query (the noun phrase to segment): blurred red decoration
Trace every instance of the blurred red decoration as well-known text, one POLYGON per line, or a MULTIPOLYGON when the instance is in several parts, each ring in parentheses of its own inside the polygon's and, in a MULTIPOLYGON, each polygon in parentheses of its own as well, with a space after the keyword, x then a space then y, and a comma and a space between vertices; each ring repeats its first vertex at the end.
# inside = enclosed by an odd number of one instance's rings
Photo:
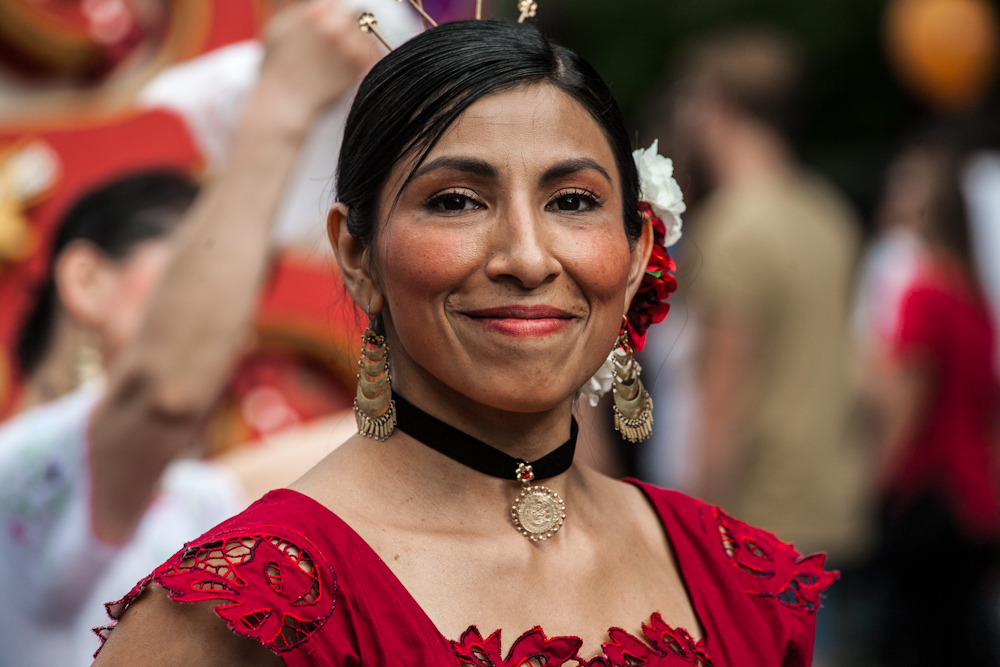
POLYGON ((57 97, 58 104, 31 104, 0 119, 0 239, 0 419, 15 408, 22 381, 13 359, 13 349, 22 318, 31 310, 37 290, 45 278, 48 255, 57 222, 76 198, 96 186, 141 168, 174 168, 198 174, 204 162, 182 118, 168 111, 136 111, 126 89, 124 104, 101 104, 100 94, 114 100, 124 92, 119 87, 102 85, 100 78, 148 38, 157 49, 140 81, 169 65, 232 43, 257 37, 268 15, 287 0, 148 0, 140 4, 145 8, 160 6, 164 20, 163 35, 149 34, 149 21, 130 0, 0 0, 0 63, 37 83, 25 96, 44 90, 47 78, 76 77, 87 81, 83 97, 57 97), (51 150, 59 167, 54 183, 29 198, 11 197, 6 168, 15 152, 37 144, 51 150), (121 11, 128 10, 132 32, 124 35, 121 11))
POLYGON ((133 0, 0 0, 0 62, 9 70, 18 72, 22 77, 38 81, 68 79, 87 84, 99 82, 133 54, 142 52, 145 64, 152 71, 238 41, 255 38, 268 17, 285 0, 148 0, 138 3, 133 0))
POLYGON ((890 60, 900 78, 911 90, 935 108, 947 111, 959 111, 972 108, 984 100, 991 90, 997 70, 998 52, 1000 48, 1000 25, 995 8, 986 0, 894 0, 887 5, 885 27, 887 44, 890 60))
POLYGON ((21 70, 54 74, 97 76, 114 67, 137 44, 143 39, 143 31, 136 17, 131 0, 3 0, 0 4, 0 48, 3 52, 3 60, 21 70))

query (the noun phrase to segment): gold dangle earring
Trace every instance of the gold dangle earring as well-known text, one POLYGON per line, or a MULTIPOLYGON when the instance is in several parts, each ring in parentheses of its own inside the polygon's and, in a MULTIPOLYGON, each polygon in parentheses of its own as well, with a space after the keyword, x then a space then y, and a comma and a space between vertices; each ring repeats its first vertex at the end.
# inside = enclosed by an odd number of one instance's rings
POLYGON ((636 361, 629 341, 627 329, 627 319, 623 318, 623 324, 612 356, 614 369, 612 388, 614 397, 615 429, 619 431, 626 440, 633 443, 638 443, 648 438, 652 434, 653 417, 652 412, 653 406, 651 398, 640 380, 640 368, 636 361))
POLYGON ((103 364, 103 356, 101 350, 101 339, 95 332, 85 331, 80 336, 73 368, 73 386, 77 387, 103 379, 105 375, 103 364))
POLYGON ((371 324, 362 335, 362 351, 359 360, 358 384, 354 407, 359 434, 385 442, 392 433, 397 422, 395 403, 392 399, 391 380, 388 362, 388 351, 384 336, 378 335, 371 324))

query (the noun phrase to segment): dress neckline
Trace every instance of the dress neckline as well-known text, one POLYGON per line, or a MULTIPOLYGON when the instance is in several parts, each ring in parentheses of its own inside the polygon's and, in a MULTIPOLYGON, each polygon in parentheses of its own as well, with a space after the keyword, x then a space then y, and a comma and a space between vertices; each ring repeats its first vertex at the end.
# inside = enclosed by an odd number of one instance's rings
MULTIPOLYGON (((417 611, 416 615, 445 649, 451 652, 453 644, 460 642, 461 638, 450 639, 444 635, 402 582, 382 558, 365 539, 335 512, 314 498, 294 489, 282 488, 266 494, 262 500, 274 495, 288 494, 297 495, 320 508, 320 511, 330 516, 346 535, 371 556, 392 586, 398 590, 401 600, 408 606, 417 611)), ((696 621, 703 636, 696 641, 692 642, 695 647, 706 649, 709 643, 709 633, 705 623, 704 602, 688 584, 689 564, 685 565, 685 560, 677 549, 675 537, 667 518, 649 493, 649 485, 635 478, 626 478, 620 481, 631 484, 638 488, 657 517, 669 549, 673 555, 680 579, 692 606, 696 621)), ((613 630, 618 630, 644 644, 642 639, 618 628, 609 628, 609 632, 613 630)), ((585 660, 585 663, 598 659, 604 654, 605 643, 602 641, 602 653, 585 660)), ((650 617, 651 623, 659 618, 659 611, 653 610, 650 617)), ((474 630, 478 631, 475 625, 470 625, 462 637, 474 630)), ((689 636, 685 628, 671 628, 689 636)), ((544 630, 539 626, 533 630, 544 630)))

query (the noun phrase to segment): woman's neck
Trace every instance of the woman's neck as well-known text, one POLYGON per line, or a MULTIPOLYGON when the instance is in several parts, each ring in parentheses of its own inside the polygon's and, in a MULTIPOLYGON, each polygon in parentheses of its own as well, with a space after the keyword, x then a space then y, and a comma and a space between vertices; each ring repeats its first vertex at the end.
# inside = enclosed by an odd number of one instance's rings
POLYGON ((56 315, 50 342, 44 356, 25 382, 24 389, 18 404, 18 411, 22 411, 34 406, 56 400, 76 388, 75 370, 83 337, 83 331, 60 309, 56 315))
MULTIPOLYGON (((434 417, 518 459, 533 461, 547 454, 569 439, 572 416, 572 396, 553 408, 537 412, 515 412, 486 405, 458 392, 426 373, 402 373, 403 377, 394 379, 393 388, 415 406, 434 417)), ((405 424, 400 429, 405 431, 405 424)))

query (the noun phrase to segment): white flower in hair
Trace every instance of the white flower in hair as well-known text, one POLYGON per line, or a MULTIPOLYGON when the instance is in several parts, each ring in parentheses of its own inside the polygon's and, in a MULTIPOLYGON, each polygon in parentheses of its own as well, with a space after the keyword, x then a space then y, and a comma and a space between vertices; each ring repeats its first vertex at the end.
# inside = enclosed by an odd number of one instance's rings
POLYGON ((654 140, 650 148, 634 150, 633 155, 640 177, 640 200, 648 203, 655 214, 663 220, 666 230, 664 246, 669 247, 673 245, 680 239, 682 232, 681 214, 686 210, 682 191, 673 176, 673 164, 671 160, 658 154, 658 140, 654 140))

